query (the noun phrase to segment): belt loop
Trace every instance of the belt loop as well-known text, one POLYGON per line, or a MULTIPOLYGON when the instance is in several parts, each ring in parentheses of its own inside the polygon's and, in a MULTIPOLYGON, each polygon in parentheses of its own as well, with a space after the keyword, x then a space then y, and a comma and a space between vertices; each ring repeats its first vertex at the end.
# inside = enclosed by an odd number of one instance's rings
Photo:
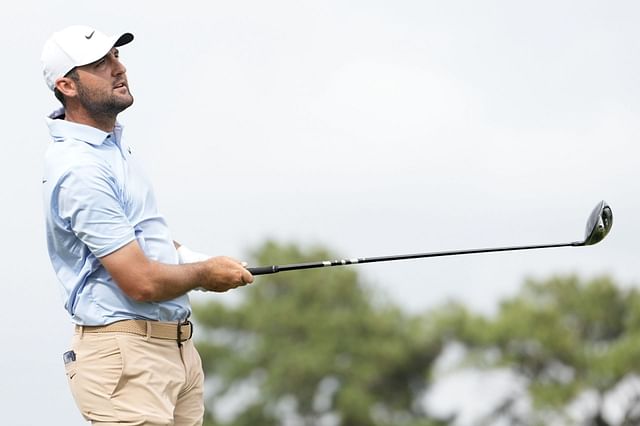
POLYGON ((80 339, 82 339, 84 335, 84 330, 85 330, 84 326, 81 325, 79 326, 80 330, 80 339))
POLYGON ((147 341, 150 340, 152 331, 152 325, 150 321, 145 321, 145 328, 146 334, 145 338, 147 341))
POLYGON ((180 348, 182 347, 181 336, 182 329, 181 331, 182 324, 180 320, 178 320, 177 329, 177 337, 176 335, 178 347, 180 348))

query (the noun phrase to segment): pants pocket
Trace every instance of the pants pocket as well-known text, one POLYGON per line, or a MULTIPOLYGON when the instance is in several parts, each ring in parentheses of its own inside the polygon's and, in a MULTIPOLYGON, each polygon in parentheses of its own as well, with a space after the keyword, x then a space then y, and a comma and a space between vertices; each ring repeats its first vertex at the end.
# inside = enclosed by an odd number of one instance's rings
POLYGON ((67 375, 73 396, 81 412, 87 420, 98 421, 114 421, 113 408, 110 400, 121 379, 123 371, 123 359, 117 339, 112 335, 89 335, 85 334, 82 338, 77 340, 75 349, 76 355, 76 361, 69 364, 67 375))
POLYGON ((76 363, 77 362, 73 361, 66 364, 65 365, 65 373, 67 378, 69 382, 74 379, 74 378, 76 374, 76 363))

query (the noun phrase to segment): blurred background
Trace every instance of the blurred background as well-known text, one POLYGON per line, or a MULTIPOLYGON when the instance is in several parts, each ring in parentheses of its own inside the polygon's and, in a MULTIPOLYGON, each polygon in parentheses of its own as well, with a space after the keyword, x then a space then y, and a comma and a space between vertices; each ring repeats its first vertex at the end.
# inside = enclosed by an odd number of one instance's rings
POLYGON ((1 107, 6 138, 0 161, 5 243, 2 247, 5 300, 0 319, 7 326, 1 364, 3 420, 11 425, 83 425, 67 387, 61 358, 72 332, 46 252, 40 188, 43 155, 50 140, 43 118, 59 105, 42 80, 39 58, 43 43, 52 32, 72 24, 88 24, 108 33, 132 31, 135 41, 120 50, 136 103, 120 116, 127 140, 147 169, 175 239, 200 252, 229 255, 257 264, 368 256, 518 244, 568 242, 582 239, 588 213, 603 198, 614 208, 614 229, 598 246, 376 264, 258 278, 255 285, 225 294, 195 294, 198 343, 207 359, 209 424, 314 425, 637 424, 637 382, 638 284, 639 188, 639 5, 632 1, 447 2, 419 1, 124 2, 26 1, 7 4, 0 18, 4 60, 5 101, 1 107))

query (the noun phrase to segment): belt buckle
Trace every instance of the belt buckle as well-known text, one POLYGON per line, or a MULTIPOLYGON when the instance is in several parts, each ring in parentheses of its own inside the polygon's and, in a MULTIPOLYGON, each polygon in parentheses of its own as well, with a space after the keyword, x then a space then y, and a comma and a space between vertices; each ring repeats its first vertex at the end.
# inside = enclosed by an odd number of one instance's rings
POLYGON ((190 320, 186 320, 182 323, 178 322, 177 329, 177 343, 179 347, 182 347, 182 343, 183 341, 187 341, 192 338, 193 332, 193 325, 190 320), (190 329, 190 332, 188 337, 183 340, 182 339, 182 326, 184 325, 189 325, 190 329))

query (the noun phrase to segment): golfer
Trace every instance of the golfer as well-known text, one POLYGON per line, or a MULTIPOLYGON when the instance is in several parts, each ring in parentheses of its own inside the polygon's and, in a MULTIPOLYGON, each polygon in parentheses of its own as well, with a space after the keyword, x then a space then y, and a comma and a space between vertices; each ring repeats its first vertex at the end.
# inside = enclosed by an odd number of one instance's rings
POLYGON ((227 257, 215 257, 195 262, 193 252, 173 241, 167 223, 159 211, 153 190, 125 139, 122 125, 117 122, 117 115, 133 104, 125 67, 119 57, 119 49, 135 38, 129 33, 111 37, 87 26, 72 26, 53 34, 45 43, 42 54, 43 72, 46 83, 63 106, 47 117, 52 142, 46 154, 43 189, 47 244, 51 262, 60 283, 65 307, 76 327, 70 349, 63 356, 68 381, 75 401, 85 419, 95 425, 201 425, 203 421, 203 372, 200 358, 192 342, 191 309, 187 293, 196 288, 221 292, 253 282, 253 277, 240 262, 227 257))

